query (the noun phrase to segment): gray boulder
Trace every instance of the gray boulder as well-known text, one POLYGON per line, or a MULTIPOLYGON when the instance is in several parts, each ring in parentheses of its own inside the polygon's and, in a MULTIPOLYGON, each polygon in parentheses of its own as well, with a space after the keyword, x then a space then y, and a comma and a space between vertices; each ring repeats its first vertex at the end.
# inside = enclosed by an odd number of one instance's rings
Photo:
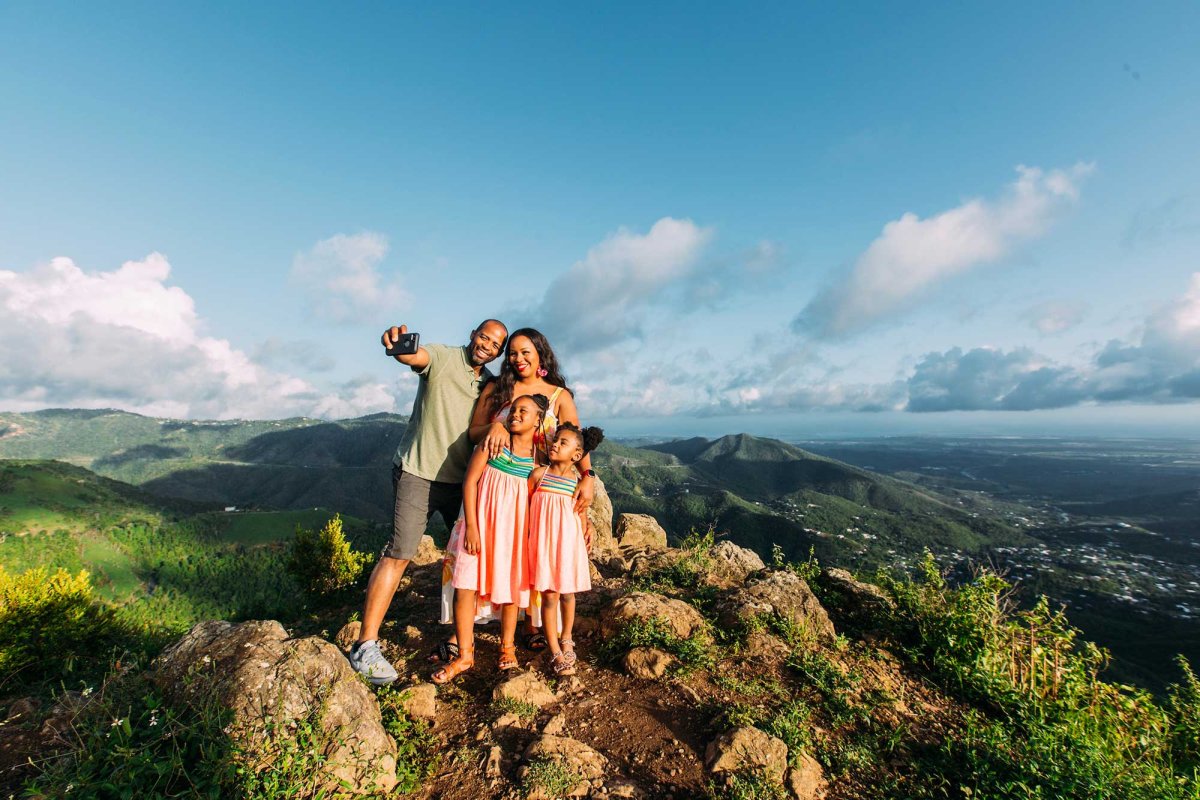
POLYGON ((277 621, 250 621, 235 625, 220 620, 197 623, 185 636, 166 649, 154 662, 152 679, 172 704, 198 706, 213 703, 230 712, 231 720, 225 731, 237 744, 246 765, 252 769, 267 769, 280 755, 275 734, 306 722, 315 728, 314 745, 323 757, 317 774, 312 775, 313 789, 335 792, 343 782, 358 792, 387 792, 396 785, 395 743, 382 727, 379 708, 370 689, 356 675, 336 645, 318 637, 292 639, 277 621))

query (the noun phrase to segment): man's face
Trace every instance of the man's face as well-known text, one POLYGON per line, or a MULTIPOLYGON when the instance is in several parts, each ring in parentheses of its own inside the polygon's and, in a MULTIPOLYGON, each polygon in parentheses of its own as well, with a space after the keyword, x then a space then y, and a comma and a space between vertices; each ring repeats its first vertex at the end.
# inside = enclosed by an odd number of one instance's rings
POLYGON ((495 359, 503 348, 506 337, 506 331, 500 326, 493 323, 488 323, 473 331, 468 349, 468 356, 474 366, 482 366, 495 359))

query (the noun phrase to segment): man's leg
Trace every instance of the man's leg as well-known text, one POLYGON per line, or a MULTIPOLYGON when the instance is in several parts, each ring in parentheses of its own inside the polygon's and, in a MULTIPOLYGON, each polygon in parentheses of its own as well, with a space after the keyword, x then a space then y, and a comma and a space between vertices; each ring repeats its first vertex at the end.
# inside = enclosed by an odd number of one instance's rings
POLYGON ((372 572, 368 583, 358 642, 377 639, 381 625, 390 606, 409 561, 405 559, 393 558, 385 555, 380 557, 372 572))
POLYGON ((350 655, 350 663, 355 670, 367 676, 372 683, 383 684, 395 680, 397 673, 390 663, 383 657, 376 640, 381 625, 409 562, 415 554, 430 514, 430 482, 393 468, 394 504, 393 535, 372 572, 368 585, 359 638, 350 655))

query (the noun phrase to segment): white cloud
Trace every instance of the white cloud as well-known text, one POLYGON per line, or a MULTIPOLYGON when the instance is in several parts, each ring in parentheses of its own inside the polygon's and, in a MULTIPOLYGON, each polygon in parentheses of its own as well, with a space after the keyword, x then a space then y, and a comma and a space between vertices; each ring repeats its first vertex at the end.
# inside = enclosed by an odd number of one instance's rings
POLYGON ((386 386, 357 382, 326 393, 301 378, 264 367, 226 340, 202 335, 203 322, 185 290, 167 285, 171 267, 164 256, 154 253, 139 261, 132 261, 111 272, 84 272, 70 258, 57 258, 26 272, 0 271, 0 403, 10 410, 29 410, 50 406, 115 407, 152 415, 194 418, 274 418, 298 415, 353 415, 393 409, 395 402, 386 386))
POLYGON ((397 281, 386 282, 378 267, 390 248, 387 238, 379 233, 365 232, 353 235, 339 234, 316 243, 309 251, 295 254, 290 279, 307 292, 314 313, 331 321, 342 323, 359 321, 365 316, 395 311, 407 306, 409 298, 397 281))
POLYGON ((1069 406, 1087 402, 1133 402, 1170 403, 1200 399, 1200 272, 1192 275, 1189 287, 1179 299, 1148 315, 1140 340, 1135 343, 1112 340, 1085 366, 1056 365, 1024 347, 1006 353, 986 347, 963 352, 960 348, 925 355, 908 381, 909 411, 978 410, 1026 410, 1069 406))
POLYGON ((1061 333, 1074 327, 1082 321, 1086 313, 1086 307, 1080 303, 1053 301, 1047 301, 1029 309, 1021 316, 1043 335, 1052 335, 1061 333))
POLYGON ((635 312, 659 299, 664 292, 693 273, 712 237, 712 230, 698 226, 690 220, 665 217, 656 222, 645 235, 622 228, 589 250, 585 257, 551 283, 539 305, 531 313, 534 324, 548 334, 556 346, 569 347, 579 351, 598 348, 640 333, 640 322, 635 312))
POLYGON ((822 337, 850 335, 902 310, 932 286, 979 265, 997 261, 1019 243, 1042 234, 1058 212, 1078 199, 1080 182, 1094 169, 1091 164, 1078 164, 1068 170, 1044 170, 1019 166, 1017 180, 1008 186, 1003 196, 994 202, 976 198, 924 220, 911 212, 888 224, 845 275, 814 298, 794 320, 794 330, 822 337))

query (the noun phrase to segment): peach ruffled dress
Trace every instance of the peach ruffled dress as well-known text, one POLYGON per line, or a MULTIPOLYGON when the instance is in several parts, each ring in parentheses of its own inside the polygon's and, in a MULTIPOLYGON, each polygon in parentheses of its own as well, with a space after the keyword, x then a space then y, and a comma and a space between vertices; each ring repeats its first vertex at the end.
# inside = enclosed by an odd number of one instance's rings
POLYGON ((542 476, 531 498, 529 526, 530 571, 532 580, 532 588, 539 592, 548 591, 569 594, 591 590, 591 585, 583 519, 574 510, 574 495, 577 479, 553 475, 547 470, 542 476))
POLYGON ((498 457, 489 460, 478 485, 477 526, 480 536, 480 551, 473 556, 465 551, 465 519, 460 517, 452 534, 454 549, 453 588, 477 591, 479 603, 502 604, 517 603, 520 608, 529 605, 529 585, 526 522, 528 506, 528 477, 534 466, 534 459, 516 456, 506 447, 498 457))

